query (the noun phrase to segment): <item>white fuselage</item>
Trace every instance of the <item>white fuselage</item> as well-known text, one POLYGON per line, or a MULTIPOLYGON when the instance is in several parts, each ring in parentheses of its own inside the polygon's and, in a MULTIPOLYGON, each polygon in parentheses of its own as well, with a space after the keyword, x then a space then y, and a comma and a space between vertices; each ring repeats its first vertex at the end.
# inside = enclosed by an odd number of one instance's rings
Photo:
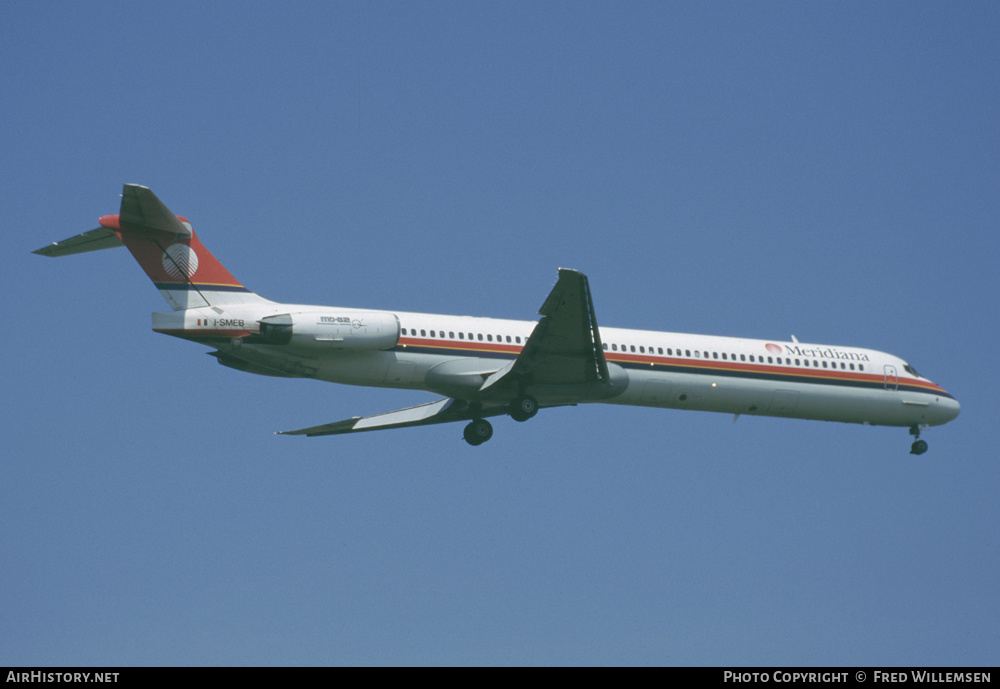
MULTIPOLYGON (((614 383, 612 396, 588 396, 586 392, 540 386, 532 391, 541 406, 595 402, 895 426, 923 427, 945 423, 959 414, 959 404, 950 394, 912 369, 904 360, 883 352, 859 348, 600 327, 600 338, 614 383)), ((254 362, 249 372, 309 378, 354 385, 425 390, 449 396, 474 397, 483 380, 515 359, 537 322, 472 317, 282 304, 268 302, 154 314, 154 330, 217 346, 223 364, 227 353, 238 353, 240 360, 254 362), (261 323, 271 321, 293 323, 294 339, 281 345, 260 341, 261 323)))

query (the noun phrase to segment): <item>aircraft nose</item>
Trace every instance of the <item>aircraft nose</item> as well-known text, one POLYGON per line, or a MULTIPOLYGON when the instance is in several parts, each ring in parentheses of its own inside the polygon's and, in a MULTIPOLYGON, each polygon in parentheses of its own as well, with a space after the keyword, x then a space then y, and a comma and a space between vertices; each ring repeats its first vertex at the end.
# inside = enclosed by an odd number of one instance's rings
POLYGON ((960 405, 958 401, 951 397, 939 397, 935 405, 937 419, 936 424, 942 424, 952 420, 958 416, 960 412, 960 405))

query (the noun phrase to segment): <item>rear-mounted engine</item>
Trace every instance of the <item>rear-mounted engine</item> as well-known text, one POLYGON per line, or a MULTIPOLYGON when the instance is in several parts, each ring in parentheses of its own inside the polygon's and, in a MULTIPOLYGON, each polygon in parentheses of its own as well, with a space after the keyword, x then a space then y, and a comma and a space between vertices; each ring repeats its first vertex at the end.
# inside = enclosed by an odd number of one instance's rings
POLYGON ((393 314, 384 312, 339 312, 331 310, 278 315, 265 318, 259 322, 260 330, 254 341, 259 344, 288 345, 318 348, 380 350, 386 350, 395 346, 399 339, 399 322, 393 314))

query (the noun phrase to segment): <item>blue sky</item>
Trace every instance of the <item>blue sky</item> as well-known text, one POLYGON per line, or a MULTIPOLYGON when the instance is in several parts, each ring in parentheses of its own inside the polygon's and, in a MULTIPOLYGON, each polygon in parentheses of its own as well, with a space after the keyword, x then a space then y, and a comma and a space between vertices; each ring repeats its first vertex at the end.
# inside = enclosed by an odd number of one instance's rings
POLYGON ((1000 613, 995 393, 991 343, 997 341, 1000 102, 1000 6, 990 2, 942 3, 132 3, 5 2, 0 10, 0 163, 5 171, 0 200, 7 221, 4 480, 0 486, 0 665, 373 664, 996 665, 1000 613), (455 425, 332 438, 277 437, 271 433, 414 404, 433 396, 254 376, 219 367, 203 347, 152 333, 149 313, 169 309, 124 250, 53 260, 29 251, 97 226, 127 182, 149 185, 246 286, 279 301, 532 319, 563 266, 588 273, 601 325, 866 346, 901 355, 963 402, 959 419, 925 434, 931 451, 914 459, 906 430, 604 406, 547 410, 525 424, 499 418, 493 441, 471 449, 455 425))

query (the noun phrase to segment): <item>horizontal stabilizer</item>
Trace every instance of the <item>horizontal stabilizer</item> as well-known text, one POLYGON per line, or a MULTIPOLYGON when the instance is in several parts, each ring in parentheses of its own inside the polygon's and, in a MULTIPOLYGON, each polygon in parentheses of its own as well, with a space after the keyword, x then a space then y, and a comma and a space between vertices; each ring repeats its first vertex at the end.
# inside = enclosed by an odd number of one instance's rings
MULTIPOLYGON (((160 200, 149 188, 139 185, 125 184, 123 190, 120 212, 117 218, 121 228, 137 231, 166 233, 183 237, 189 237, 193 234, 190 225, 183 222, 163 204, 160 200)), ((109 216, 109 220, 113 221, 114 216, 109 216)))
POLYGON ((56 242, 32 252, 40 255, 54 257, 76 254, 123 246, 123 243, 115 232, 111 229, 101 227, 61 241, 56 242))
POLYGON ((123 187, 119 214, 101 216, 99 220, 101 227, 39 249, 32 253, 53 257, 76 254, 123 246, 128 249, 174 311, 224 305, 270 303, 265 299, 247 289, 205 248, 186 219, 171 212, 148 187, 127 184, 123 187))

